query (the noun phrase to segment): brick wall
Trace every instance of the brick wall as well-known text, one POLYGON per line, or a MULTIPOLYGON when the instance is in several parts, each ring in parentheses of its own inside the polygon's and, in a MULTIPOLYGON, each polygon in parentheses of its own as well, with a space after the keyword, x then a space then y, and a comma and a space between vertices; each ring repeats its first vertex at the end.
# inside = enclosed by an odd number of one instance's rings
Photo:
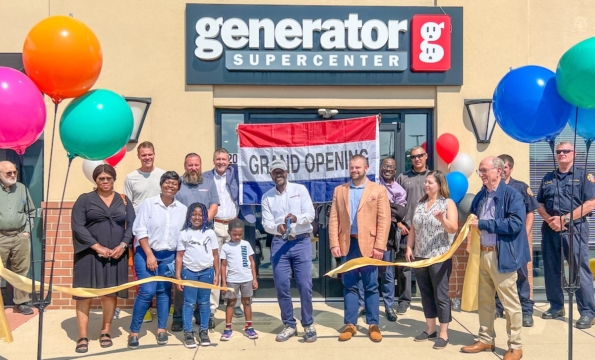
MULTIPOLYGON (((56 237, 56 231, 58 224, 59 202, 51 202, 46 210, 48 218, 47 245, 47 254, 46 258, 51 259, 52 252, 56 247, 54 275, 54 285, 72 286, 73 257, 74 253, 72 242, 71 219, 71 210, 74 202, 65 202, 62 209, 60 225, 56 237)), ((456 252, 453 258, 453 269, 450 280, 450 297, 461 297, 468 256, 465 250, 465 243, 456 252)), ((63 294, 55 291, 52 296, 52 305, 47 309, 75 309, 75 303, 69 295, 63 294)), ((129 289, 129 299, 118 299, 118 307, 123 308, 132 308, 136 292, 135 288, 129 289)), ((533 281, 532 266, 532 262, 528 264, 529 272, 529 280, 532 288, 533 281)), ((49 276, 51 263, 46 263, 46 284, 49 280, 49 276)), ((99 299, 94 299, 92 309, 100 309, 100 304, 99 299)), ((129 281, 133 281, 132 272, 129 273, 129 281)))

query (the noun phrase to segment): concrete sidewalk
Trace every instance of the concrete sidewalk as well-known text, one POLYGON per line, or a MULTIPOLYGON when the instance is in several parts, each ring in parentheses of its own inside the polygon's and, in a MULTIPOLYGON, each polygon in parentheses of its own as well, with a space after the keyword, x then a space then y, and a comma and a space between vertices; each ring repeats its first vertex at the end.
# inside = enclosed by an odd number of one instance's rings
MULTIPOLYGON (((223 311, 217 311, 217 328, 210 333, 212 346, 187 349, 182 345, 182 333, 170 333, 169 342, 166 346, 158 346, 155 340, 156 320, 142 326, 139 350, 130 350, 126 347, 130 314, 123 311, 114 323, 112 333, 114 344, 111 348, 103 349, 99 346, 100 314, 92 313, 90 323, 90 345, 88 354, 78 354, 74 352, 77 336, 77 326, 74 310, 53 310, 45 314, 43 359, 111 359, 116 357, 130 359, 238 359, 249 360, 280 359, 284 360, 323 359, 360 359, 384 357, 388 359, 495 359, 502 358, 507 349, 504 319, 496 319, 497 345, 496 353, 464 354, 459 352, 460 347, 474 342, 474 334, 478 328, 478 318, 476 313, 454 312, 449 335, 450 344, 445 350, 432 350, 432 342, 415 343, 413 338, 426 328, 420 303, 415 303, 405 315, 400 315, 397 324, 386 321, 381 313, 381 330, 384 338, 381 343, 372 343, 367 337, 367 327, 360 317, 358 336, 342 344, 336 339, 343 324, 343 303, 314 303, 314 312, 318 341, 311 344, 304 343, 301 337, 303 330, 299 325, 300 336, 281 344, 275 341, 275 334, 282 329, 277 303, 266 304, 258 303, 253 305, 254 317, 254 326, 260 337, 256 340, 250 340, 242 334, 243 319, 234 319, 234 337, 228 342, 221 342, 219 338, 224 328, 223 311)), ((523 329, 524 359, 567 359, 567 324, 560 320, 541 320, 541 312, 548 308, 544 303, 537 303, 534 316, 535 327, 523 329)), ((0 359, 34 359, 36 354, 38 318, 34 317, 14 331, 14 343, 0 343, 0 359)), ((595 328, 586 331, 574 329, 574 359, 592 359, 595 355, 595 328)), ((299 318, 299 304, 296 304, 296 314, 299 318)), ((575 320, 579 316, 575 310, 575 320)))

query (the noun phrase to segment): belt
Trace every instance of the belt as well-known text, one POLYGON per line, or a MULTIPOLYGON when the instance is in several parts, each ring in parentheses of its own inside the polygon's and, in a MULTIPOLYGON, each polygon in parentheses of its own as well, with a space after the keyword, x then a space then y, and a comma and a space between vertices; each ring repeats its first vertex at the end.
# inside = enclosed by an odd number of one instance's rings
POLYGON ((482 246, 481 245, 480 250, 486 252, 491 252, 496 251, 496 246, 482 246))
POLYGON ((24 228, 23 228, 19 230, 0 230, 0 234, 4 235, 5 236, 14 236, 19 234, 23 232, 24 230, 24 228))
POLYGON ((288 238, 287 239, 283 239, 282 236, 278 235, 276 235, 276 237, 282 240, 290 241, 301 240, 305 238, 307 238, 311 235, 308 233, 302 233, 304 234, 299 234, 295 236, 288 236, 288 238))
POLYGON ((220 223, 226 225, 228 224, 233 220, 237 219, 237 216, 236 218, 228 219, 219 219, 215 218, 214 220, 215 222, 220 223))
POLYGON ((350 234, 351 239, 352 238, 356 238, 357 240, 358 236, 357 234, 350 234))

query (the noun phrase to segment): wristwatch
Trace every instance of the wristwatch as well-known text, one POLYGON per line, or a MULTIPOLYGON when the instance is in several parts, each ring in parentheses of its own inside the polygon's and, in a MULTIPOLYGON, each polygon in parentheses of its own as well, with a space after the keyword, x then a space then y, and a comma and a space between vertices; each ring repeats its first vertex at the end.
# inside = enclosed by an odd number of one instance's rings
POLYGON ((563 218, 566 224, 570 222, 570 218, 568 214, 566 215, 564 215, 563 218))
POLYGON ((127 248, 127 244, 123 243, 121 243, 120 245, 125 251, 127 248))

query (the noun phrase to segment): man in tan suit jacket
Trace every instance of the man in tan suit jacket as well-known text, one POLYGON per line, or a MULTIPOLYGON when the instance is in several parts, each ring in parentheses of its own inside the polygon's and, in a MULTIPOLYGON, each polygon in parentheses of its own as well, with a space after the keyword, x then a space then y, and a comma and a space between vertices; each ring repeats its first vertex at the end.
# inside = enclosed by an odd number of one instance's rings
MULTIPOLYGON (((342 257, 344 262, 359 257, 372 257, 376 259, 382 259, 385 251, 390 225, 390 207, 386 189, 382 186, 371 181, 366 176, 368 168, 367 159, 361 155, 354 155, 349 161, 351 181, 335 188, 329 222, 330 249, 333 257, 342 257)), ((340 342, 348 340, 356 333, 356 327, 358 312, 358 288, 357 283, 360 276, 363 282, 365 303, 366 321, 369 325, 369 336, 372 341, 377 342, 383 340, 378 327, 379 315, 378 268, 373 266, 368 266, 343 273, 342 280, 344 287, 344 320, 345 326, 339 337, 340 342)))

